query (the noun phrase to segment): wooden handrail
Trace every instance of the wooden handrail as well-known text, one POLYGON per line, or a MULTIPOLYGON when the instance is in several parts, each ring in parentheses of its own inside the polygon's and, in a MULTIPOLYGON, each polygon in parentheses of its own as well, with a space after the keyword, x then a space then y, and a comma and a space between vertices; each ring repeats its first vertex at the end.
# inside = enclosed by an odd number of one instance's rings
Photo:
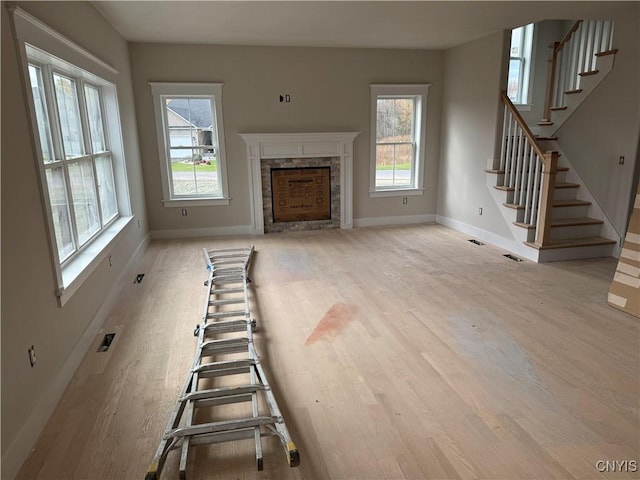
POLYGON ((548 76, 545 103, 543 115, 544 115, 542 122, 551 122, 551 111, 553 99, 555 95, 555 87, 557 59, 565 44, 568 43, 571 38, 580 26, 583 20, 577 20, 560 42, 554 42, 551 47, 552 49, 552 55, 549 61, 550 65, 548 69, 548 76))
POLYGON ((577 20, 570 29, 562 40, 556 45, 554 43, 554 57, 563 49, 565 44, 569 41, 575 32, 580 26, 581 23, 583 23, 583 20, 577 20))
POLYGON ((535 151, 540 157, 544 157, 544 153, 538 144, 537 140, 520 114, 517 109, 511 101, 505 91, 501 91, 501 100, 507 107, 511 113, 529 141, 535 151))

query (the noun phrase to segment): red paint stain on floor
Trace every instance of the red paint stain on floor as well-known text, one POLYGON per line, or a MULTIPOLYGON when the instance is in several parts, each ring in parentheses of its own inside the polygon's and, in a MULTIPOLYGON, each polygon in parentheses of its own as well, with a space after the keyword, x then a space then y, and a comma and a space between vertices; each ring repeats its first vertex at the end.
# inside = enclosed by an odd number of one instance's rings
POLYGON ((320 320, 311 334, 306 340, 305 345, 309 345, 326 338, 335 338, 355 317, 357 313, 357 309, 355 306, 341 303, 337 303, 330 308, 321 320, 320 320))

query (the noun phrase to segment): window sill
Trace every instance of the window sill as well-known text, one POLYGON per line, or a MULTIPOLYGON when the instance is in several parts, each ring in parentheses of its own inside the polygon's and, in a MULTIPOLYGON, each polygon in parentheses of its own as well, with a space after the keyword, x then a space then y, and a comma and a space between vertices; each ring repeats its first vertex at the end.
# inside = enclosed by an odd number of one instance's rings
POLYGON ((397 197, 412 196, 423 195, 425 188, 416 188, 418 189, 411 188, 406 189, 372 190, 368 193, 370 197, 397 197))
POLYGON ((230 201, 230 197, 224 197, 222 198, 213 198, 209 199, 197 198, 189 198, 178 200, 163 200, 163 205, 170 208, 175 207, 181 207, 206 206, 229 205, 230 201))
POLYGON ((121 236, 125 229, 133 220, 133 216, 119 218, 111 225, 84 250, 62 267, 62 286, 57 292, 59 307, 64 306, 73 295, 82 285, 98 266, 109 255, 109 249, 117 239, 121 236))

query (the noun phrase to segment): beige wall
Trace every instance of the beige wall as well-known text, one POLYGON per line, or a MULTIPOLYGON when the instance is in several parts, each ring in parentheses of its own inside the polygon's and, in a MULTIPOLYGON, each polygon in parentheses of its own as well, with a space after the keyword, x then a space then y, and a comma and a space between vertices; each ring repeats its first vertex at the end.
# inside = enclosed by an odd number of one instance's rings
POLYGON ((227 228, 250 225, 250 217, 246 147, 238 133, 360 131, 354 150, 354 219, 410 215, 434 214, 436 202, 436 168, 439 151, 439 124, 442 89, 442 52, 406 50, 209 46, 149 44, 132 43, 130 51, 151 231, 162 231, 189 228, 227 228), (162 203, 162 192, 150 81, 222 82, 225 132, 231 201, 230 206, 190 207, 188 217, 181 216, 180 208, 165 208, 162 203), (369 157, 370 103, 369 88, 370 83, 433 83, 429 95, 429 103, 425 186, 427 190, 423 196, 409 197, 409 205, 402 205, 401 197, 369 199, 369 157), (291 95, 291 103, 279 103, 279 94, 291 95))
POLYGON ((502 72, 506 62, 503 53, 507 35, 500 32, 446 51, 444 80, 445 88, 443 102, 441 155, 438 191, 438 215, 460 222, 477 229, 481 229, 511 240, 512 235, 487 187, 484 169, 490 167, 493 158, 499 112, 499 94, 502 82, 502 72), (478 207, 483 207, 483 215, 478 215, 478 207))
POLYGON ((40 198, 37 169, 23 93, 23 85, 8 11, 3 3, 2 10, 2 143, 1 147, 2 167, 1 203, 2 209, 2 303, 1 307, 2 327, 1 363, 2 367, 2 478, 11 478, 32 446, 49 414, 85 352, 87 329, 103 311, 99 309, 125 285, 117 282, 147 234, 146 218, 127 44, 89 3, 45 2, 27 2, 19 6, 119 70, 117 85, 132 209, 141 226, 134 221, 111 251, 113 267, 101 264, 63 308, 59 307, 55 295, 56 285, 45 226, 45 215, 40 198), (36 367, 30 368, 27 351, 31 345, 35 346, 37 358, 36 367))

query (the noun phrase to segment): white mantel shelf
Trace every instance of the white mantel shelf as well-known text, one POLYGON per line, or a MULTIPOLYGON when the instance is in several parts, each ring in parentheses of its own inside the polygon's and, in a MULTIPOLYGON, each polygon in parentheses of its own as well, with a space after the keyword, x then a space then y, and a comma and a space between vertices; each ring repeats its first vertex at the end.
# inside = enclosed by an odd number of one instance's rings
POLYGON ((360 132, 322 132, 318 133, 250 133, 240 134, 247 145, 247 160, 249 165, 251 205, 251 234, 264 234, 264 224, 262 196, 261 160, 266 159, 297 158, 327 158, 338 157, 340 161, 340 188, 341 200, 340 205, 341 215, 340 220, 342 229, 353 228, 353 141, 360 132))

